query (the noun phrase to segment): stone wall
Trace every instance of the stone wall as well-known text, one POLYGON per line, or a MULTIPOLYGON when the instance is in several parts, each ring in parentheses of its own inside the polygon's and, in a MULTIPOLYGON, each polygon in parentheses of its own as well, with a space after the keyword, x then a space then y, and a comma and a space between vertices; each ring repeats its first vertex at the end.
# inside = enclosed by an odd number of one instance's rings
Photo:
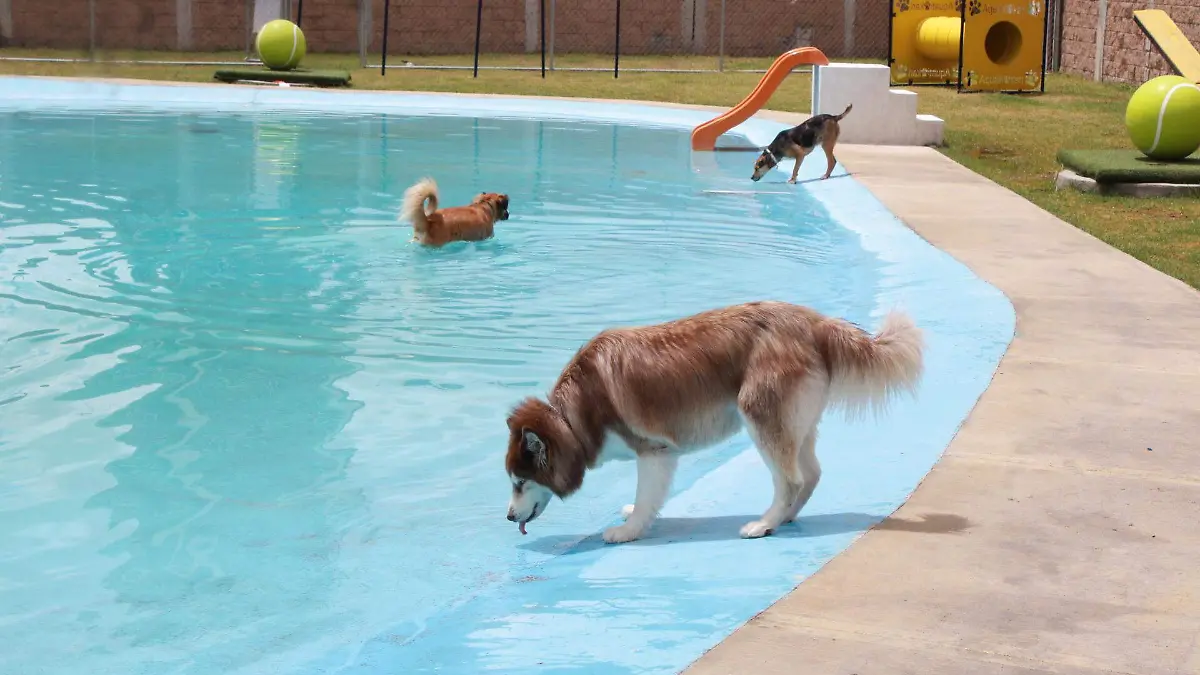
MULTIPOLYGON (((1195 45, 1200 45, 1200 0, 1107 0, 1104 5, 1105 13, 1103 29, 1100 33, 1103 46, 1101 65, 1101 80, 1139 84, 1155 76, 1172 73, 1170 67, 1137 25, 1132 16, 1133 10, 1154 8, 1166 11, 1195 45)), ((1063 0, 1062 71, 1095 78, 1097 30, 1103 0, 1063 0)))
MULTIPOLYGON (((817 46, 833 58, 886 56, 889 0, 726 0, 725 53, 730 56, 773 56, 795 46, 817 46), (847 7, 854 13, 847 26, 847 7)), ((247 0, 96 0, 96 35, 99 48, 214 51, 245 50, 248 32, 247 0)), ((721 41, 720 0, 623 0, 621 20, 621 54, 717 54, 721 41)), ((392 0, 388 51, 393 54, 431 55, 469 53, 473 50, 477 0, 392 0)), ((0 0, 11 9, 11 22, 0 31, 0 46, 86 49, 88 45, 88 0, 0 0)), ((614 49, 616 0, 556 0, 554 45, 557 53, 608 53, 614 49)), ((540 0, 489 0, 484 3, 481 37, 481 51, 501 54, 536 50, 540 0)), ((302 23, 311 52, 353 53, 358 51, 359 0, 306 0, 302 23)), ((371 15, 365 18, 371 36, 369 50, 376 53, 381 50, 384 0, 371 0, 371 15)))

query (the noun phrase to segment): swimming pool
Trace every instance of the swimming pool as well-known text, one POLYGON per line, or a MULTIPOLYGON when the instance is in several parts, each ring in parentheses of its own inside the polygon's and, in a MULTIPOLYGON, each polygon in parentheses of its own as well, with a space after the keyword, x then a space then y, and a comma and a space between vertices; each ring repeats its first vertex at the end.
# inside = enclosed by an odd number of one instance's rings
MULTIPOLYGON (((850 178, 786 187, 786 166, 755 186, 747 153, 690 154, 686 131, 703 113, 633 105, 0 80, 0 529, 0 672, 275 673, 676 672, 818 568, 901 503, 940 454, 986 385, 1013 331, 1013 313, 1004 296, 902 226, 850 178), (739 540, 737 528, 770 501, 770 477, 744 436, 683 463, 662 519, 640 543, 604 547, 598 535, 632 496, 633 465, 612 464, 589 476, 582 491, 532 524, 526 538, 504 519, 509 487, 502 466, 505 413, 521 397, 546 391, 573 350, 604 326, 662 320, 721 304, 764 297, 802 302, 874 327, 888 308, 902 305, 928 332, 927 374, 918 399, 901 401, 879 422, 853 425, 829 417, 818 445, 825 477, 798 524, 760 541, 739 540), (394 216, 403 189, 425 173, 437 176, 448 204, 488 189, 510 193, 513 213, 492 241, 420 251, 394 216)), ((763 144, 780 126, 754 120, 737 131, 763 144)))

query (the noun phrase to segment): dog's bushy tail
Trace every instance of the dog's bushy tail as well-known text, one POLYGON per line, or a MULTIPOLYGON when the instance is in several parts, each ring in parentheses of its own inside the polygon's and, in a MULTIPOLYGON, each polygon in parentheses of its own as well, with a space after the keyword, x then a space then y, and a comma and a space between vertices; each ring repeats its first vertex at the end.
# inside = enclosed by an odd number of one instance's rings
POLYGON ((853 108, 853 103, 847 105, 847 106, 843 112, 834 118, 839 121, 846 117, 853 108))
POLYGON ((400 215, 402 219, 411 222, 415 232, 424 233, 427 227, 427 214, 432 213, 438 209, 438 186, 432 178, 423 178, 405 191, 400 215), (429 207, 426 211, 425 201, 429 201, 429 207))
POLYGON ((909 316, 894 310, 885 318, 879 331, 874 336, 846 321, 830 319, 817 326, 814 333, 826 357, 830 375, 830 407, 842 408, 851 419, 869 412, 881 413, 892 397, 901 393, 914 393, 923 373, 924 335, 909 316))

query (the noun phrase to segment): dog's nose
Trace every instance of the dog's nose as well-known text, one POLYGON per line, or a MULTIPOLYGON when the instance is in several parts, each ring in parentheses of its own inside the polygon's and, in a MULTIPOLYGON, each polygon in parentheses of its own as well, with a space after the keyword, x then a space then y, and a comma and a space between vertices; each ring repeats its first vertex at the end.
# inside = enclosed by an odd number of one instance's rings
POLYGON ((507 514, 507 520, 511 522, 515 522, 517 519, 515 513, 510 509, 507 514))

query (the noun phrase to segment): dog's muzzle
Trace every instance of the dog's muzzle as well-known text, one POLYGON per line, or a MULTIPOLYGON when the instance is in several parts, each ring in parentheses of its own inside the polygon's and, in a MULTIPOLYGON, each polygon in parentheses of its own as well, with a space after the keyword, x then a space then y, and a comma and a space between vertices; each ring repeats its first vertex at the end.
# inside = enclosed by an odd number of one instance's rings
POLYGON ((752 181, 757 182, 778 165, 778 159, 768 152, 764 151, 756 162, 754 170, 751 177, 752 181))

